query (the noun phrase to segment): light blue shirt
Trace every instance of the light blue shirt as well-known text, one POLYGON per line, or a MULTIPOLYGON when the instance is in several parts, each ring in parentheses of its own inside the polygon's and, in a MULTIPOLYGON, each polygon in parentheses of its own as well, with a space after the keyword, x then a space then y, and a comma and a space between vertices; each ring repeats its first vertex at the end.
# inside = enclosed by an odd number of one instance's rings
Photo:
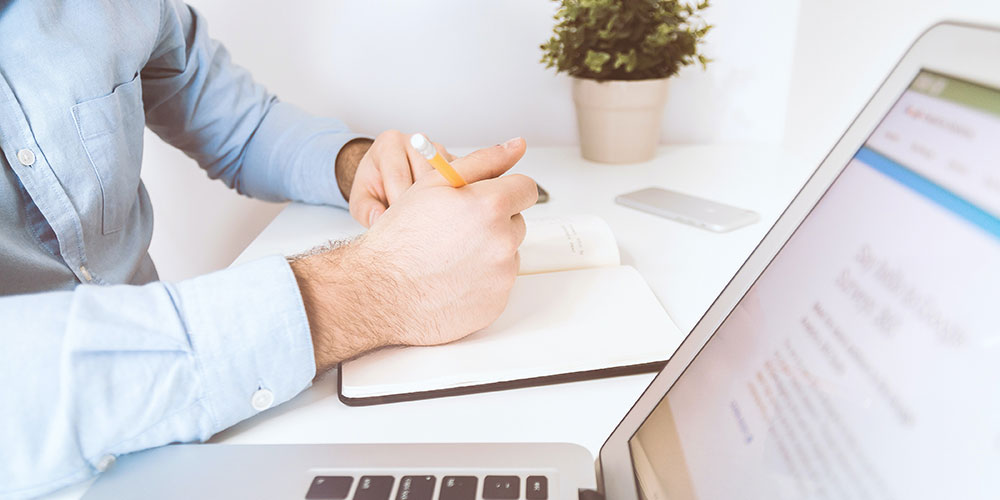
POLYGON ((0 371, 0 498, 35 496, 84 479, 105 468, 118 455, 179 441, 203 440, 266 407, 287 400, 307 386, 315 374, 310 332, 296 281, 285 259, 277 256, 178 283, 159 282, 147 251, 153 227, 150 200, 140 178, 144 125, 197 161, 211 177, 255 198, 344 205, 334 174, 335 157, 346 142, 357 137, 338 120, 314 118, 278 100, 231 62, 223 47, 208 37, 204 19, 177 0, 100 2, 65 0, 0 0, 0 371))

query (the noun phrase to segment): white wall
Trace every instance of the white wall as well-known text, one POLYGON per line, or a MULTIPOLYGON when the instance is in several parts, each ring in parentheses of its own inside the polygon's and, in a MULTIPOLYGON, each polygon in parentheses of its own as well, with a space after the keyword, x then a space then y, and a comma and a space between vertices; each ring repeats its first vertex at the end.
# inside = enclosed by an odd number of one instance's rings
MULTIPOLYGON (((568 79, 539 65, 539 45, 550 36, 556 3, 545 0, 434 0, 334 1, 320 0, 264 1, 191 0, 209 21, 210 33, 229 47, 236 62, 249 68, 257 78, 284 99, 316 113, 340 117, 362 133, 375 134, 387 128, 423 132, 451 146, 489 145, 522 134, 531 146, 575 144, 577 140, 568 79)), ((664 120, 663 142, 779 142, 783 137, 799 0, 752 2, 718 0, 706 17, 716 25, 704 50, 714 61, 707 72, 688 67, 674 81, 664 120)), ((240 198, 217 183, 209 182, 191 161, 148 134, 143 176, 153 199, 156 223, 151 251, 164 279, 180 279, 226 266, 276 212, 279 206, 240 198)))
POLYGON ((993 0, 893 0, 862 1, 804 0, 801 6, 795 57, 788 107, 786 143, 817 162, 826 154, 919 34, 935 23, 947 19, 1000 26, 1000 2, 993 0))

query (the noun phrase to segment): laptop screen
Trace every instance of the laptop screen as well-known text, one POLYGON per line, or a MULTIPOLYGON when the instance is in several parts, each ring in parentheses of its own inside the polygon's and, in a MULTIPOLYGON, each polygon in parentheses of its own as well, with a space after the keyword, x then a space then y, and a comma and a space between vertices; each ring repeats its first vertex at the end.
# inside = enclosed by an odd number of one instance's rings
POLYGON ((629 441, 638 486, 644 498, 823 498, 839 499, 1000 498, 1000 189, 1000 91, 929 71, 919 74, 733 311, 629 441))

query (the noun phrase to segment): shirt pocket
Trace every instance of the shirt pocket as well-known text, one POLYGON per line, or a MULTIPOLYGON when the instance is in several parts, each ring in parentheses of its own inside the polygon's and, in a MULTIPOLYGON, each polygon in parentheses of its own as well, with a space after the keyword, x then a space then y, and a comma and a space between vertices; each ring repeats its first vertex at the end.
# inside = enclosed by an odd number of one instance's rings
POLYGON ((122 229, 138 197, 139 190, 145 119, 142 105, 140 76, 136 74, 131 81, 118 85, 110 94, 78 103, 72 107, 72 112, 81 140, 99 181, 102 193, 102 234, 110 234, 122 229))

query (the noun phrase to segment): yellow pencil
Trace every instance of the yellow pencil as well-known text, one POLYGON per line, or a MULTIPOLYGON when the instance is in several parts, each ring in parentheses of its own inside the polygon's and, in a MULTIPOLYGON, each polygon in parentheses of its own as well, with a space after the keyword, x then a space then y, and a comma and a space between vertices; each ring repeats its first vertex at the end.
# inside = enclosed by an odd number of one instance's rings
POLYGON ((411 136, 411 144, 418 153, 422 156, 450 183, 452 187, 459 188, 468 184, 461 176, 437 151, 431 142, 423 135, 423 134, 417 133, 411 136))

